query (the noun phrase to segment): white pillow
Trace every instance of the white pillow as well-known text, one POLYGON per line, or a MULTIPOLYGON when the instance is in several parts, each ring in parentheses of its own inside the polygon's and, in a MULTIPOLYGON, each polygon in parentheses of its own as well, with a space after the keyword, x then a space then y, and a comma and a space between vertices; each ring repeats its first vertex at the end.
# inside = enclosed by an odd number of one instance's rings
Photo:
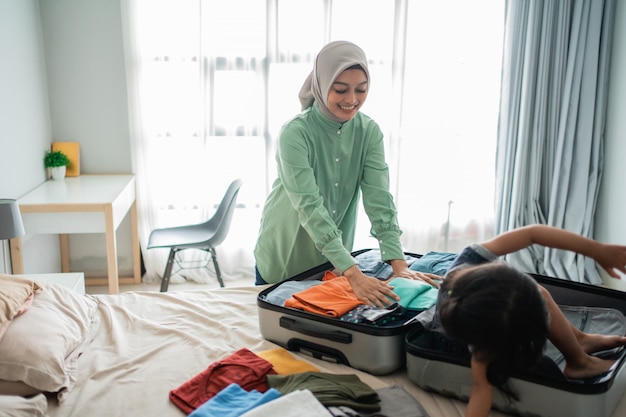
MULTIPOLYGON (((92 340, 98 328, 97 301, 89 295, 82 295, 68 288, 56 284, 38 283, 43 289, 35 294, 32 305, 26 312, 14 318, 0 341, 0 380, 4 380, 3 386, 10 382, 15 382, 15 389, 24 389, 24 384, 37 392, 63 392, 71 390, 77 379, 77 359, 92 340)), ((12 394, 9 390, 0 394, 12 394)))
POLYGON ((0 274, 0 339, 13 319, 24 312, 30 307, 35 291, 39 290, 39 286, 34 282, 23 278, 5 274, 0 274))
POLYGON ((0 417, 45 417, 47 414, 47 400, 44 394, 39 394, 28 399, 21 396, 0 395, 0 417))

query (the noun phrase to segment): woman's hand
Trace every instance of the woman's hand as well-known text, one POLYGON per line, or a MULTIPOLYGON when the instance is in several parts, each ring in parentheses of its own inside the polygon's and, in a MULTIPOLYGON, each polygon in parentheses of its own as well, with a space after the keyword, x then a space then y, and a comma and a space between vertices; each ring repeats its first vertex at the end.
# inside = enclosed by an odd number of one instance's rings
POLYGON ((397 259, 390 261, 393 271, 392 277, 399 277, 423 281, 433 286, 434 287, 439 288, 439 282, 443 280, 440 276, 430 273, 424 273, 416 271, 410 269, 406 261, 404 260, 397 259))
POLYGON ((356 297, 364 303, 370 305, 378 307, 384 307, 390 305, 399 300, 399 296, 393 292, 393 287, 383 281, 373 277, 367 276, 359 269, 357 265, 352 266, 342 273, 348 280, 356 297))

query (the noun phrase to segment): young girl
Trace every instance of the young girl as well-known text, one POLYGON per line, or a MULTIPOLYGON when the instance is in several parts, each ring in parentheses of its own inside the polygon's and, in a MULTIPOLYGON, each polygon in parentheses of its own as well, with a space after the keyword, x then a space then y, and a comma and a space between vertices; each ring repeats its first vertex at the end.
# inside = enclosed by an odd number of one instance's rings
POLYGON ((604 244, 561 229, 543 225, 531 225, 504 233, 480 245, 475 244, 464 249, 453 263, 441 286, 434 323, 435 330, 440 326, 446 335, 468 345, 470 349, 473 385, 466 413, 466 417, 487 416, 492 404, 493 385, 514 398, 515 394, 507 388, 506 382, 512 371, 528 369, 540 360, 547 338, 560 350, 566 361, 564 375, 570 378, 585 378, 599 375, 608 371, 614 362, 596 357, 590 354, 626 344, 626 337, 589 334, 582 332, 569 323, 549 293, 529 276, 504 263, 496 262, 497 258, 535 244, 577 252, 593 259, 613 277, 619 278, 616 270, 626 273, 626 246, 604 244))

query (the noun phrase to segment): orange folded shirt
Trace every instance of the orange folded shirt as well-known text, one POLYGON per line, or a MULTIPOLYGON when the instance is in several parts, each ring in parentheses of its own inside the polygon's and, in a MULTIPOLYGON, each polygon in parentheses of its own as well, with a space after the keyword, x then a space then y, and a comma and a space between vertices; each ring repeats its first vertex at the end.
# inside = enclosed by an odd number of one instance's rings
POLYGON ((355 295, 346 277, 342 276, 336 277, 332 272, 328 271, 324 276, 322 284, 315 286, 294 294, 293 296, 285 301, 285 306, 302 310, 330 317, 339 317, 347 313, 359 305, 363 304, 355 295))

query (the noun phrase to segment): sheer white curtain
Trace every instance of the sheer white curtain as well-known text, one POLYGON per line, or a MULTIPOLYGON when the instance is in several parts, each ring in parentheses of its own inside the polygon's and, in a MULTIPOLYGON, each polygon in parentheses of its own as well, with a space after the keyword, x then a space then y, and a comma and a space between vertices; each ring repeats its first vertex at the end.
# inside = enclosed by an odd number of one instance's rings
MULTIPOLYGON (((500 0, 483 0, 467 6, 465 1, 427 2, 360 0, 122 0, 135 170, 137 174, 140 236, 147 273, 144 280, 156 280, 163 272, 167 251, 144 248, 153 228, 199 222, 211 215, 230 181, 237 176, 244 180, 229 237, 216 251, 226 280, 253 274, 254 260, 252 256, 262 205, 275 174, 274 149, 280 125, 299 112, 297 94, 318 50, 330 40, 347 39, 359 44, 368 55, 372 77, 371 92, 363 111, 376 119, 386 133, 389 160, 406 249, 418 251, 456 249, 440 239, 439 229, 448 216, 448 200, 453 200, 448 238, 455 242, 459 233, 473 241, 490 232, 493 219, 493 179, 497 106, 502 18, 503 12, 500 0)), ((354 248, 371 247, 377 243, 368 236, 369 227, 364 216, 359 217, 362 227, 354 248)), ((215 279, 201 271, 184 271, 187 279, 203 281, 215 279)), ((202 256, 186 250, 185 257, 202 256)))
POLYGON ((504 1, 453 1, 409 2, 406 48, 406 64, 402 103, 402 116, 399 141, 396 152, 398 156, 398 206, 405 248, 421 253, 433 250, 455 252, 467 245, 491 237, 494 232, 494 195, 495 163, 504 15, 504 1))
MULTIPOLYGON (((497 168, 501 180, 498 185, 499 205, 497 226, 500 232, 528 224, 543 223, 562 228, 592 238, 596 203, 602 175, 604 131, 608 90, 608 73, 613 32, 615 0, 581 0, 574 2, 546 1, 509 1, 507 6, 503 85, 497 168)), ((596 284, 603 283, 592 259, 570 252, 538 247, 529 248, 507 256, 508 261, 527 271, 596 284)))

